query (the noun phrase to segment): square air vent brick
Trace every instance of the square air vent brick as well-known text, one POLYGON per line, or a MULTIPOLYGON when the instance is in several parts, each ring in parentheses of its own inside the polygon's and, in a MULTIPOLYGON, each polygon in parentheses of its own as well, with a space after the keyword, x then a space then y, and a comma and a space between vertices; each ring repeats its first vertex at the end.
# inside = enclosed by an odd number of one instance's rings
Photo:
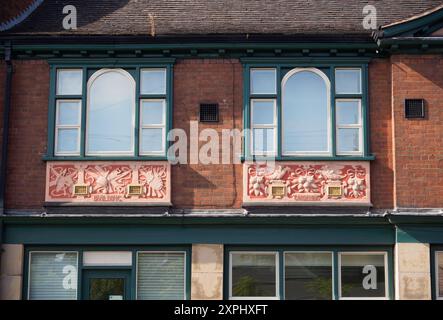
POLYGON ((200 115, 200 122, 218 122, 219 120, 219 107, 217 103, 201 103, 200 106, 199 117, 200 115))
POLYGON ((409 119, 416 118, 424 118, 425 116, 424 100, 422 99, 405 99, 405 118, 409 119))

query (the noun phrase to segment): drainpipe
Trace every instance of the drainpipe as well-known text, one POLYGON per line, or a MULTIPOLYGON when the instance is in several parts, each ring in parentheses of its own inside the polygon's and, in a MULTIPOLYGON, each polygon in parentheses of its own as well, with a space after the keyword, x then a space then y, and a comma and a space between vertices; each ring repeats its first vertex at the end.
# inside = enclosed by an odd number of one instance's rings
POLYGON ((6 65, 6 78, 4 96, 3 123, 2 151, 1 155, 0 172, 0 215, 4 214, 5 209, 4 205, 5 201, 6 177, 7 167, 8 143, 9 123, 9 119, 11 103, 11 94, 12 80, 13 68, 11 58, 11 42, 6 42, 4 48, 4 58, 6 65))
MULTIPOLYGON (((11 58, 11 45, 9 41, 4 47, 4 59, 6 63, 6 77, 4 97, 3 122, 3 131, 2 148, 0 168, 0 216, 4 214, 4 201, 5 197, 6 175, 7 145, 8 146, 9 119, 9 115, 11 100, 11 94, 12 76, 13 70, 11 58)), ((4 225, 2 219, 4 217, 0 217, 0 265, 2 258, 3 250, 2 246, 3 242, 3 229, 4 225)))

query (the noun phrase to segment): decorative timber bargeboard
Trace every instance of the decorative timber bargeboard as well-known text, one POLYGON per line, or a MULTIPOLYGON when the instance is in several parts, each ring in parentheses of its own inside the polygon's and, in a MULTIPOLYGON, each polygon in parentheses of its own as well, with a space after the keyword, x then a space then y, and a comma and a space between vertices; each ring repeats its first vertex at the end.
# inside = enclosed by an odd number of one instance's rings
POLYGON ((312 205, 319 205, 323 204, 332 205, 353 205, 370 206, 370 167, 369 162, 363 161, 297 162, 256 163, 248 162, 244 163, 244 181, 243 204, 248 205, 312 205))
POLYGON ((75 162, 61 161, 59 162, 47 162, 46 191, 46 202, 69 203, 108 203, 131 202, 161 205, 170 205, 170 164, 166 161, 157 162, 131 161, 107 161, 103 162, 95 161, 85 162, 87 161, 75 162))

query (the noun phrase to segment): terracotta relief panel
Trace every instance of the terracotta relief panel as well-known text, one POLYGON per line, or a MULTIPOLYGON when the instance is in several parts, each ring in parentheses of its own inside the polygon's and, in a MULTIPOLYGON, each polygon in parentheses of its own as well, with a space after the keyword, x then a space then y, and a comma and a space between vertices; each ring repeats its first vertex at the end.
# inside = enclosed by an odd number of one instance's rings
POLYGON ((47 162, 46 192, 46 202, 93 203, 133 202, 151 204, 170 205, 170 164, 166 162, 139 162, 133 161, 119 162, 64 162, 47 162))
POLYGON ((249 162, 244 164, 244 188, 243 203, 251 205, 290 204, 294 205, 301 204, 310 204, 314 205, 329 204, 345 205, 349 204, 362 205, 370 205, 370 189, 369 162, 300 162, 275 162, 274 164, 254 163, 249 162))

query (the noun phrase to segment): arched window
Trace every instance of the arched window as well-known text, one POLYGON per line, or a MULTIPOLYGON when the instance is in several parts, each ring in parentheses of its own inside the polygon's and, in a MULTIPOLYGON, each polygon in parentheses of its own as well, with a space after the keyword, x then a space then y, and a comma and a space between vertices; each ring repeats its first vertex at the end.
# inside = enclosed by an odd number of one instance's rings
POLYGON ((135 112, 135 92, 136 88, 135 81, 131 75, 126 71, 122 69, 101 69, 93 74, 88 82, 87 124, 86 137, 86 155, 134 155, 134 134, 135 112))
POLYGON ((330 145, 330 82, 327 76, 320 70, 313 68, 297 68, 288 72, 282 80, 282 151, 283 155, 330 155, 330 145))

